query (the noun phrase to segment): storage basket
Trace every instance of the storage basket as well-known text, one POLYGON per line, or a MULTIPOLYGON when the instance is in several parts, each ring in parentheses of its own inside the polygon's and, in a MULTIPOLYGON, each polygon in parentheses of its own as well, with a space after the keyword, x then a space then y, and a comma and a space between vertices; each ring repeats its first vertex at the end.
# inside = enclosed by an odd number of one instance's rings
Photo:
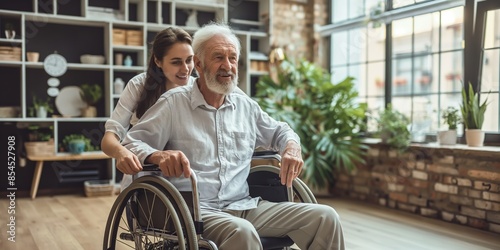
POLYGON ((126 30, 122 29, 113 29, 113 45, 125 45, 126 43, 126 30))
POLYGON ((142 46, 143 44, 143 35, 142 31, 138 30, 126 30, 126 45, 137 46, 142 46))
POLYGON ((20 47, 4 46, 0 46, 0 61, 21 61, 21 49, 20 47))
POLYGON ((84 182, 85 194, 87 197, 104 196, 108 196, 113 194, 114 187, 110 180, 90 180, 84 182))
POLYGON ((55 155, 55 149, 54 142, 55 141, 51 140, 50 141, 30 142, 25 142, 25 150, 26 148, 27 155, 34 156, 48 156, 55 155))

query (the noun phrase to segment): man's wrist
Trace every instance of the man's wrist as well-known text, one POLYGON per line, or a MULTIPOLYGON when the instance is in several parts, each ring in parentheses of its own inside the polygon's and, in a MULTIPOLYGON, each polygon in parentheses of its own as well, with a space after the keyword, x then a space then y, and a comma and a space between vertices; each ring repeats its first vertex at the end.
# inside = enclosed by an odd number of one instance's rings
POLYGON ((149 164, 159 164, 157 163, 158 153, 160 151, 156 151, 150 154, 145 158, 144 163, 149 164))

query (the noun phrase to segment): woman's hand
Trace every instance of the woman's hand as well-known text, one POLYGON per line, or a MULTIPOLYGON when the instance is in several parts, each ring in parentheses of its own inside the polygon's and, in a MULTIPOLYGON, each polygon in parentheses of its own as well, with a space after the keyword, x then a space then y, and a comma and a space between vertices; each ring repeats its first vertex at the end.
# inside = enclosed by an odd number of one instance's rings
POLYGON ((116 165, 119 170, 123 173, 133 175, 143 170, 142 165, 136 155, 124 148, 124 149, 119 151, 118 156, 114 158, 116 158, 116 165))

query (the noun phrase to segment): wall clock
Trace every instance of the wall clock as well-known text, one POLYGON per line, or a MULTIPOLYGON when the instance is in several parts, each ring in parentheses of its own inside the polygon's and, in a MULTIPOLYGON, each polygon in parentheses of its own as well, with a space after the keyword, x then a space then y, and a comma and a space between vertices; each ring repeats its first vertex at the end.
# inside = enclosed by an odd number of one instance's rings
POLYGON ((63 75, 67 70, 67 62, 65 58, 61 55, 56 53, 54 53, 49 55, 44 59, 43 66, 44 64, 44 68, 45 72, 51 76, 56 77, 63 75))

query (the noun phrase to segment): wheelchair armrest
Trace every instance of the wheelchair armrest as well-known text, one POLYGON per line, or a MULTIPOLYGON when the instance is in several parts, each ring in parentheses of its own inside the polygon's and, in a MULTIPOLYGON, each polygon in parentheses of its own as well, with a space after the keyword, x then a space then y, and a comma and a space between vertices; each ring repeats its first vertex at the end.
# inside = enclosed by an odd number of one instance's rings
POLYGON ((253 159, 264 159, 275 160, 279 162, 281 161, 281 157, 277 151, 263 150, 261 151, 254 151, 252 158, 253 159))

